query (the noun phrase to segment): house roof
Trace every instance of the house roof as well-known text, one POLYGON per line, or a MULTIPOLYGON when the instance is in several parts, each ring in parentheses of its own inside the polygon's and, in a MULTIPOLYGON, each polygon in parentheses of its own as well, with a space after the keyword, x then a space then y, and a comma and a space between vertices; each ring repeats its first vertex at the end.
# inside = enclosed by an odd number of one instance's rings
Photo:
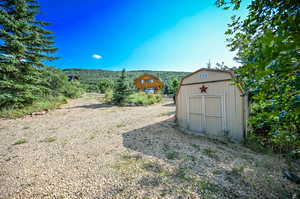
POLYGON ((202 68, 194 72, 189 74, 182 78, 181 82, 182 84, 183 80, 199 72, 204 71, 220 72, 229 73, 233 79, 234 75, 233 71, 225 70, 217 69, 203 68, 202 68))
POLYGON ((154 79, 159 80, 157 81, 162 81, 157 77, 153 75, 149 74, 147 74, 146 73, 142 75, 135 79, 134 81, 136 81, 144 77, 145 76, 150 76, 154 79))

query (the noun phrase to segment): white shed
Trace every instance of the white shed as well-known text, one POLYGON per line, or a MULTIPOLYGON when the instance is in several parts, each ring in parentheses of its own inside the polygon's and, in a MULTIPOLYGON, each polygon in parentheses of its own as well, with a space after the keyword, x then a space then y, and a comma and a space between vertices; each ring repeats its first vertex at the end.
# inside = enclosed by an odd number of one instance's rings
POLYGON ((209 137, 223 139, 226 137, 238 141, 244 140, 245 136, 248 112, 248 100, 246 96, 242 96, 243 90, 239 87, 233 84, 232 77, 233 77, 233 73, 229 71, 203 68, 186 76, 182 80, 176 96, 176 119, 179 126, 184 132, 200 135, 205 135, 209 137))

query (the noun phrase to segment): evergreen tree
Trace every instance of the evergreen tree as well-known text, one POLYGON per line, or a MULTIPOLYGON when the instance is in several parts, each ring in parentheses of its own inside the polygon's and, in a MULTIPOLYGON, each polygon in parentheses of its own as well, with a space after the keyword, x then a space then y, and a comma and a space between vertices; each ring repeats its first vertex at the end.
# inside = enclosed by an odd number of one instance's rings
POLYGON ((39 7, 36 0, 2 0, 0 3, 0 107, 13 106, 21 107, 25 104, 29 104, 39 97, 48 93, 47 83, 43 80, 44 65, 45 67, 44 61, 50 61, 57 58, 48 55, 58 50, 52 45, 54 44, 53 39, 52 32, 45 29, 45 26, 49 25, 49 23, 37 20, 36 16, 39 12, 39 7))
POLYGON ((176 79, 175 76, 172 80, 171 85, 171 89, 173 94, 176 94, 177 90, 179 87, 180 83, 177 77, 176 79))
POLYGON ((123 69, 120 77, 116 82, 116 83, 113 96, 113 101, 117 104, 122 104, 124 103, 126 98, 130 93, 130 88, 125 69, 123 69))

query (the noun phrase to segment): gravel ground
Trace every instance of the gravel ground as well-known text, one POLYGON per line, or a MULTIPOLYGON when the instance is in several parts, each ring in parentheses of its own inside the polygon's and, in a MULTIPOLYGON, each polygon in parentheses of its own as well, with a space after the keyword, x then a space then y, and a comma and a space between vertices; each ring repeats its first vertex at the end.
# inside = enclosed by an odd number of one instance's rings
POLYGON ((170 100, 165 100, 163 103, 145 107, 117 107, 99 103, 99 99, 93 95, 88 95, 82 98, 70 101, 59 109, 50 112, 44 115, 30 116, 14 120, 0 120, 0 198, 130 198, 276 198, 299 198, 299 187, 289 181, 282 176, 282 169, 289 166, 281 156, 275 155, 258 154, 238 144, 223 142, 184 134, 177 130, 174 121, 175 107, 170 100))

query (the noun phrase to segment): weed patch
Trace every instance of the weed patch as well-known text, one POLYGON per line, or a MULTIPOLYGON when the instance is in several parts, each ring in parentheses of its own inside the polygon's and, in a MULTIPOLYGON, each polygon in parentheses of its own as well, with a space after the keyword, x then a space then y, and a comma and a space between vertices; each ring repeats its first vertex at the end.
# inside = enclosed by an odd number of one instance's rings
POLYGON ((117 128, 121 128, 126 126, 126 124, 122 123, 116 125, 117 128))
POLYGON ((142 166, 142 168, 148 171, 150 171, 156 173, 161 173, 163 169, 162 169, 161 165, 157 164, 159 163, 153 162, 147 162, 149 163, 144 163, 142 166))
POLYGON ((50 142, 48 143, 54 142, 58 139, 54 137, 48 137, 50 138, 46 138, 40 142, 50 142))
POLYGON ((243 171, 244 173, 244 167, 245 169, 244 165, 240 165, 239 167, 233 167, 229 173, 227 174, 236 176, 240 175, 238 176, 242 175, 243 171))
POLYGON ((12 145, 19 145, 27 143, 27 140, 25 139, 21 139, 17 141, 12 145))
POLYGON ((179 153, 175 151, 169 151, 171 152, 167 152, 166 155, 167 159, 173 160, 178 158, 179 153))
POLYGON ((199 145, 195 144, 190 145, 197 150, 200 151, 200 149, 201 149, 199 145))
POLYGON ((217 154, 217 150, 210 148, 206 148, 204 149, 203 150, 203 154, 204 154, 209 157, 214 159, 218 160, 219 158, 217 154))
POLYGON ((92 140, 96 138, 96 136, 92 135, 94 136, 90 136, 89 139, 92 140))

